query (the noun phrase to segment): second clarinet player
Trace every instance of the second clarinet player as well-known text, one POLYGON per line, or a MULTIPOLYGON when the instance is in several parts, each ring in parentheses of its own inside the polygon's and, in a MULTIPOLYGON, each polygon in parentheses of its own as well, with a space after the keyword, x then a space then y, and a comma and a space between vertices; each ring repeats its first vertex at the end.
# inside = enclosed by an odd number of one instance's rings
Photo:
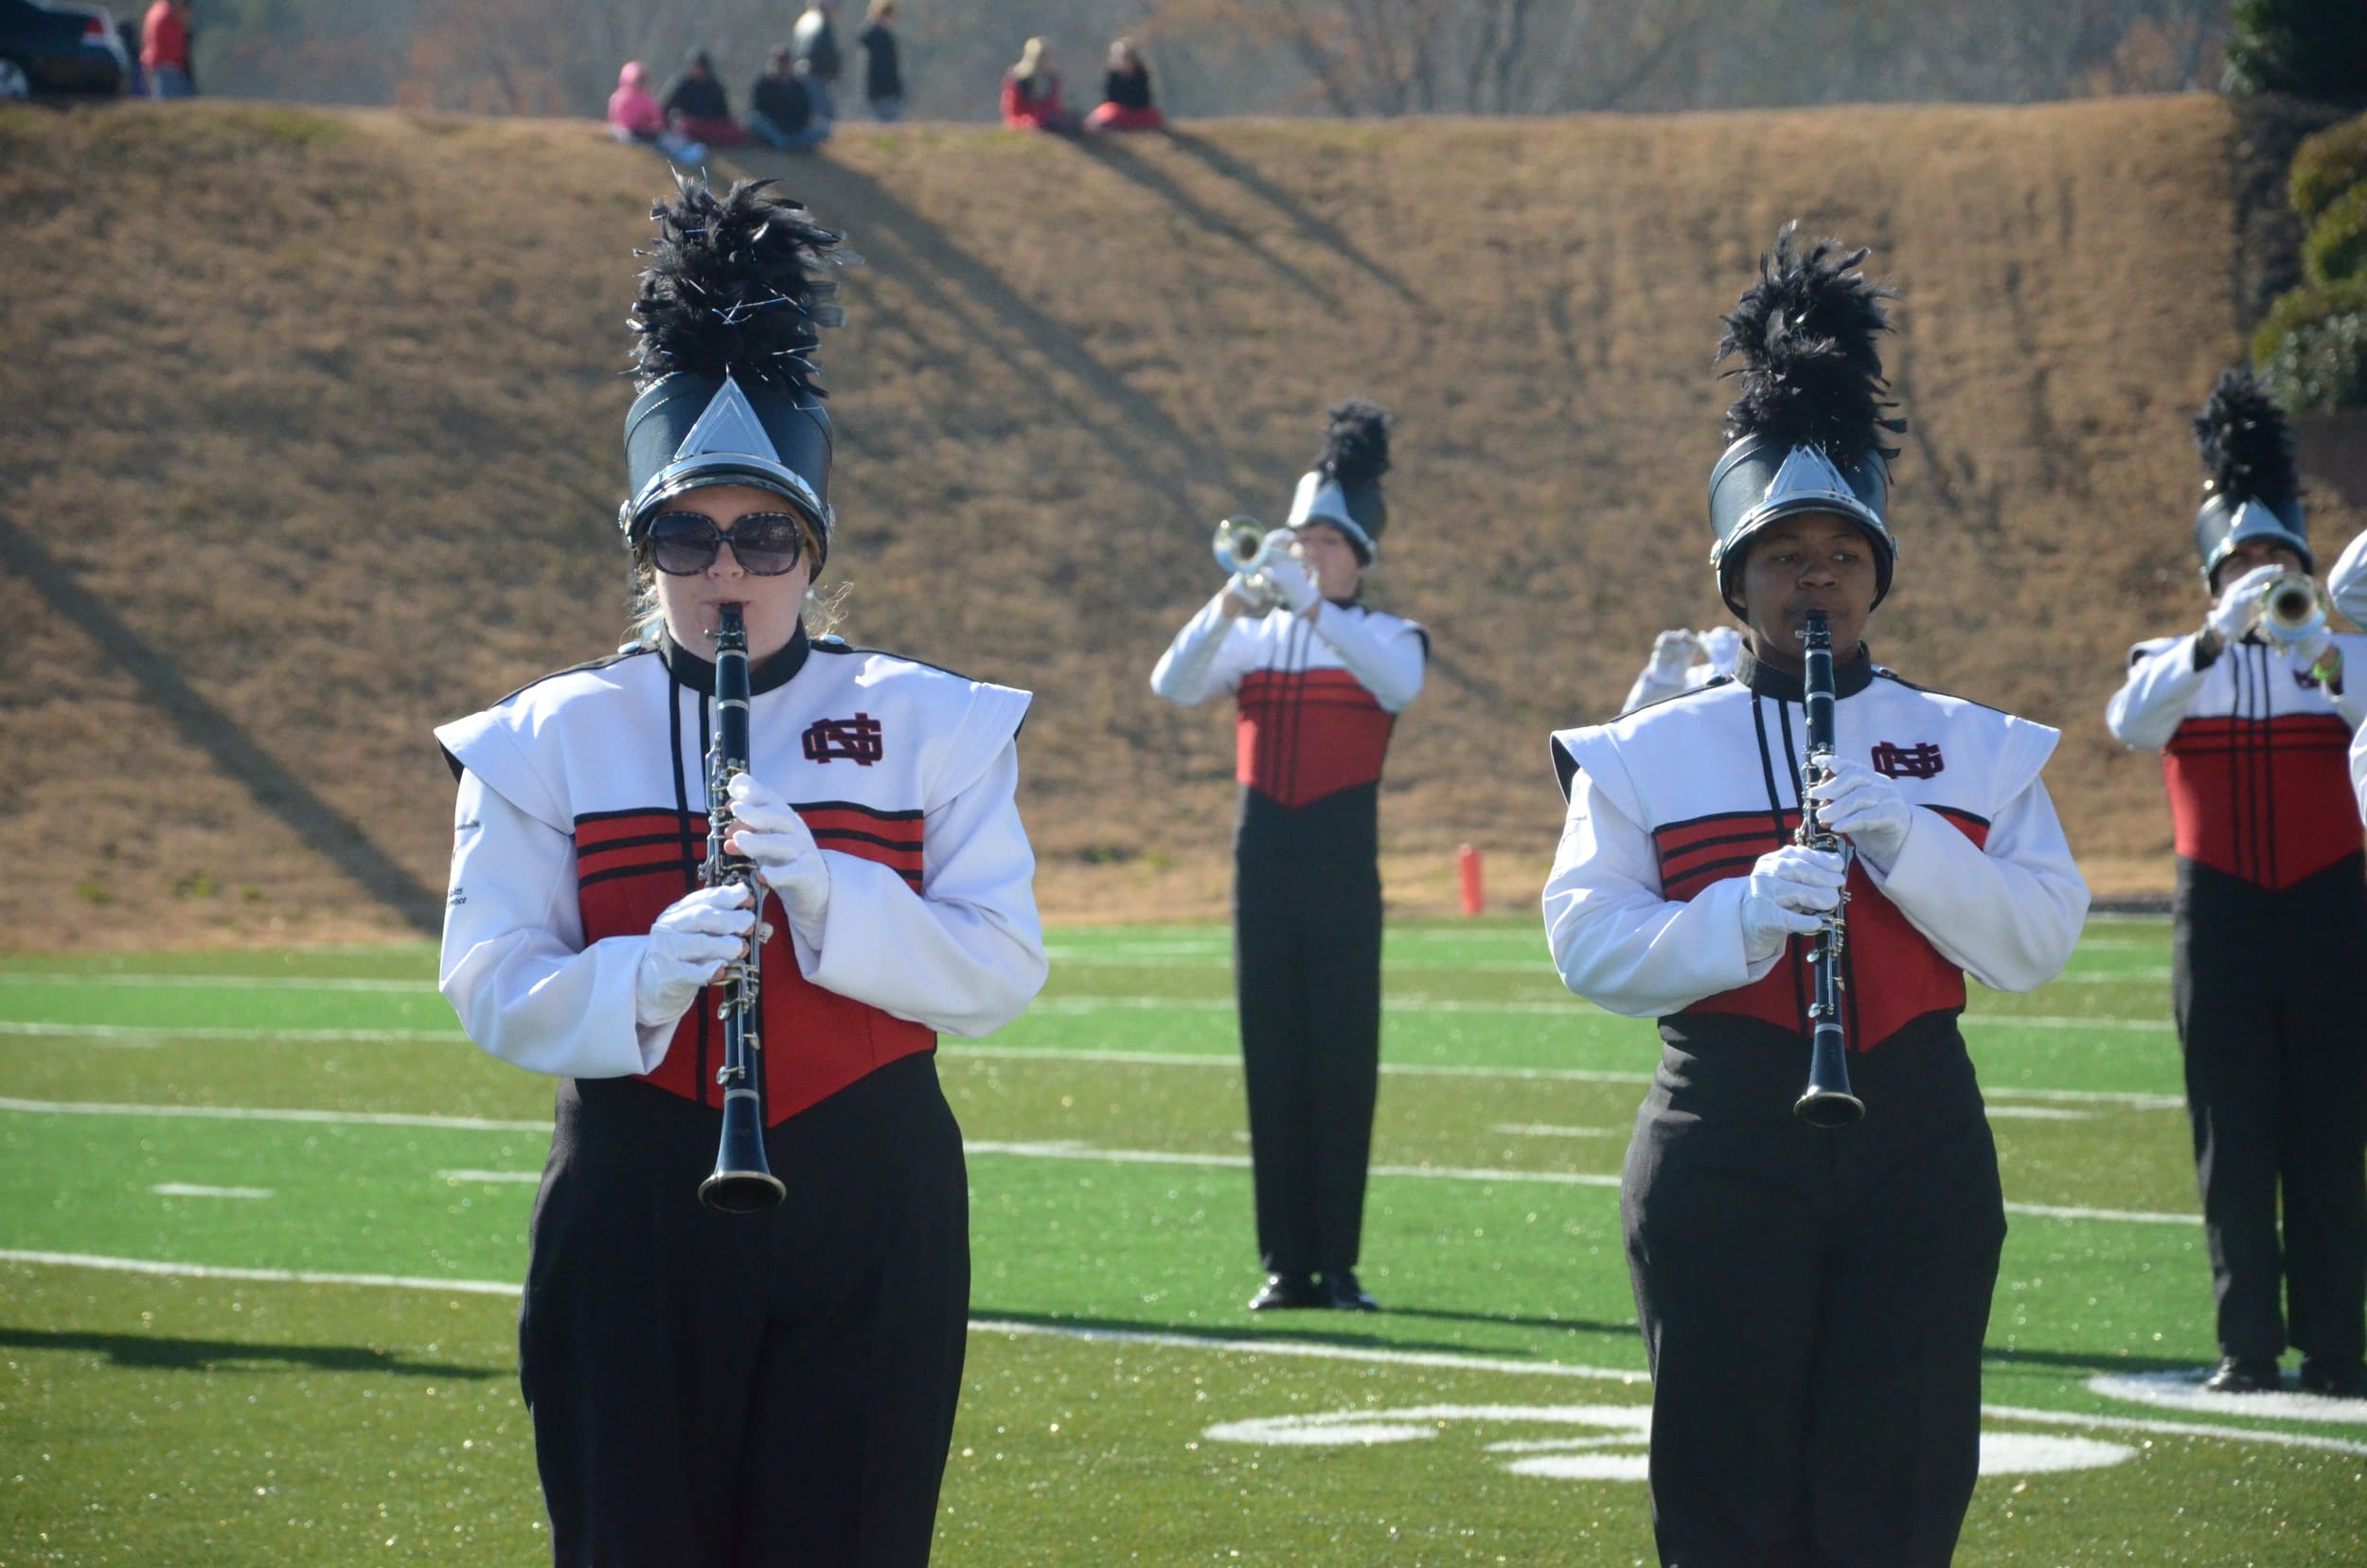
POLYGON ((2083 925, 2089 897, 2039 775, 2058 740, 2055 730, 1912 684, 1875 664, 1861 634, 1894 582, 1887 409, 1878 344, 1888 296, 1837 241, 1799 243, 1788 226, 1729 318, 1719 356, 1740 355, 1740 386, 1708 492, 1717 593, 1749 632, 1734 674, 1551 742, 1568 814, 1542 903, 1551 952, 1568 988, 1614 1012, 1659 1019, 1662 1063, 1638 1116, 1622 1180, 1624 1240, 1654 1383, 1649 1470, 1654 1526, 1663 1563, 1839 1561, 1936 1568, 1949 1560, 1977 1474, 1982 1346, 2005 1225, 1995 1150, 1959 1025, 1968 972, 1991 988, 2026 991, 2061 971, 2083 925), (1864 1120, 1822 1128, 1794 1116, 1810 1056, 1811 940, 1838 912, 1846 927, 1839 997, 1850 1080, 1864 1120), (1817 614, 1830 626, 1835 694, 1832 764, 1809 793, 1846 852, 1797 844, 1805 753, 1804 635, 1817 614))

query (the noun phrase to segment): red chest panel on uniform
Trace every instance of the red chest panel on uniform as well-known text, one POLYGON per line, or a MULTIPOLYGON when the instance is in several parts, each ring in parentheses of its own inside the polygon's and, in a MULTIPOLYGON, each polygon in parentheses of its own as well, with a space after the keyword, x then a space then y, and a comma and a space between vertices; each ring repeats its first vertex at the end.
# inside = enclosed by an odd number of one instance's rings
POLYGON ((2178 855, 2268 889, 2282 890, 2359 850, 2362 829, 2346 766, 2351 735, 2341 719, 2332 714, 2298 713, 2267 718, 2191 717, 2181 722, 2162 755, 2178 855))
MULTIPOLYGON (((1849 871, 1846 917, 1844 1018, 1852 1048, 1864 1051, 1885 1041, 1916 1017, 1937 1010, 1962 1009, 1967 1001, 1963 974, 1874 884, 1862 866, 1853 861, 1849 871)), ((1796 811, 1719 814, 1659 828, 1653 835, 1664 899, 1686 902, 1714 882, 1747 875, 1758 857, 1790 844, 1800 818, 1796 811)), ((1808 1030, 1807 1007, 1815 987, 1806 960, 1806 938, 1793 938, 1784 957, 1767 975, 1748 986, 1702 999, 1684 1012, 1740 1014, 1803 1034, 1808 1030)), ((1940 809, 1937 813, 1977 845, 1985 844, 1988 824, 1964 813, 1940 809)))
POLYGON ((1379 781, 1395 719, 1346 669, 1319 668, 1296 671, 1255 670, 1243 678, 1237 697, 1237 780, 1293 810, 1344 789, 1379 781))
MULTIPOLYGON (((763 949, 761 1001, 768 1126, 809 1108, 893 1060, 934 1047, 933 1030, 809 983, 799 971, 777 902, 769 902, 774 933, 763 949)), ((578 897, 585 941, 646 934, 665 909, 698 885, 698 867, 707 851, 705 815, 650 810, 593 813, 576 821, 578 897)), ((917 890, 921 884, 923 820, 920 811, 885 811, 837 802, 797 807, 820 846, 891 866, 917 890)), ((646 1080, 675 1094, 720 1108, 714 1075, 721 1060, 722 1034, 711 990, 685 1014, 662 1063, 646 1080)))

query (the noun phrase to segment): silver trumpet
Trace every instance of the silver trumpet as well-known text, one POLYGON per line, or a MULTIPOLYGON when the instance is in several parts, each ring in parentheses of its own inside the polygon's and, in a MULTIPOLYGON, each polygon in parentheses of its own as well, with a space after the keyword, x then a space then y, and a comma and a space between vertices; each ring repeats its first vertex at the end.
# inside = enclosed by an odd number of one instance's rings
POLYGON ((2286 644, 2299 643, 2325 626, 2331 607, 2326 592, 2314 579, 2304 573, 2287 571, 2268 581, 2261 591, 2261 627, 2269 635, 2286 644))
POLYGON ((1260 521, 1249 515, 1232 515, 1219 521, 1212 549, 1219 571, 1242 578, 1242 596, 1253 613, 1263 614, 1279 607, 1282 598, 1261 576, 1266 567, 1289 555, 1296 535, 1289 528, 1267 529, 1260 521))

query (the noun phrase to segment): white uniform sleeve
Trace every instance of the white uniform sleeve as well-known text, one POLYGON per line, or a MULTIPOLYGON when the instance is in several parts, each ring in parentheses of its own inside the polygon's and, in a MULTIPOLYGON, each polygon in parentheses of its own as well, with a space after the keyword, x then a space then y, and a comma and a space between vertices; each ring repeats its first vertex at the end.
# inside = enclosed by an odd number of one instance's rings
POLYGON ((2114 737, 2129 746, 2159 750, 2167 745, 2184 717, 2190 703, 2202 685, 2210 666, 2196 668, 2196 636, 2191 634, 2178 638, 2142 644, 2133 650, 2126 681, 2108 705, 2107 723, 2114 737))
POLYGON ((1784 950, 1753 963, 1745 953, 1740 912, 1748 879, 1735 878, 1714 882, 1686 903, 1662 899, 1657 861, 1646 833, 1581 771, 1572 775, 1566 824, 1542 899, 1546 934, 1556 966, 1569 989, 1612 1012, 1629 1016, 1657 1017, 1676 1012, 1702 998, 1743 987, 1775 969, 1784 950))
POLYGON ((439 967, 439 986, 472 1040, 489 1054, 537 1073, 576 1078, 614 1078, 652 1071, 663 1058, 674 1029, 642 1030, 635 1023, 634 984, 647 936, 613 937, 585 947, 577 893, 575 850, 571 836, 523 811, 468 771, 460 777, 455 812, 455 846, 439 967))
POLYGON ((1183 706, 1196 705, 1219 692, 1234 692, 1255 663, 1255 650, 1248 617, 1227 617, 1222 608, 1224 594, 1220 592, 1185 624, 1156 665, 1149 680, 1155 695, 1183 706))
POLYGON ((1331 647, 1343 665, 1388 713, 1403 712, 1418 695, 1425 676, 1427 647, 1422 631, 1411 622, 1381 623, 1370 615, 1347 615, 1328 606, 1316 614, 1311 624, 1316 634, 1331 647))
POLYGON ((2339 611, 2356 626, 2367 630, 2367 532, 2362 532, 2345 547, 2325 580, 2328 592, 2339 611))
POLYGON ((2350 774, 2363 820, 2367 818, 2367 728, 2363 728, 2355 735, 2349 754, 2350 774))
POLYGON ((1048 967, 1031 882, 1035 862, 1015 801, 1018 773, 1016 740, 1008 740, 980 776, 923 815, 924 886, 917 892, 892 867, 826 848, 832 884, 828 916, 816 941, 793 931, 791 937, 802 973, 816 985, 946 1033, 976 1038, 1015 1019, 1042 987, 1048 967))
POLYGON ((1984 846, 1932 811, 1915 808, 1904 846, 1887 874, 1861 861, 1873 882, 1942 954, 1993 990, 2028 991, 2058 975, 2081 934, 2090 897, 2038 770, 2056 741, 2054 731, 2021 725, 2016 741, 2024 751, 2023 781, 1991 821, 1984 846))

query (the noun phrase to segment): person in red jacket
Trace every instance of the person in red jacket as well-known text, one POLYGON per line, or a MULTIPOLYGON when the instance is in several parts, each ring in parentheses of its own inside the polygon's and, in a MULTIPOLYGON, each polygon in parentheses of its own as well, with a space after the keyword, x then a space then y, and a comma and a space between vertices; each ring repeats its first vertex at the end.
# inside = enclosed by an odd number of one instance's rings
POLYGON ((1110 47, 1103 99, 1087 118, 1087 128, 1095 131, 1141 131, 1165 129, 1164 114, 1154 104, 1150 71, 1130 40, 1119 37, 1110 47))
POLYGON ((1024 45, 1020 61, 1004 76, 1000 110, 1006 127, 1070 133, 1077 129, 1077 117, 1062 103, 1060 77, 1052 63, 1044 38, 1032 36, 1024 45))
POLYGON ((160 100, 179 99, 196 95, 190 64, 191 33, 187 0, 155 0, 145 15, 139 59, 151 97, 160 100))

